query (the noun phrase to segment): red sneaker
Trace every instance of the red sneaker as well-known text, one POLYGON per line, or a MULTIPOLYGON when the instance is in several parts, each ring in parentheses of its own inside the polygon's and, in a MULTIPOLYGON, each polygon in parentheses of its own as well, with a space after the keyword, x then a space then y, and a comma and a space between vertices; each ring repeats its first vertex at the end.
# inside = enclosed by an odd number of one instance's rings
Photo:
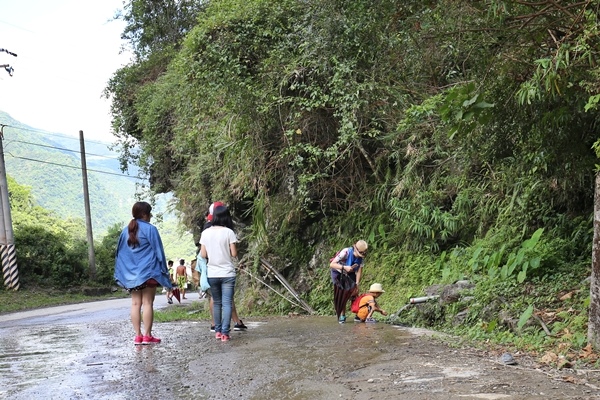
POLYGON ((221 337, 221 341, 224 342, 228 342, 230 340, 230 336, 226 334, 222 334, 221 337))
POLYGON ((161 342, 161 339, 150 336, 143 336, 142 343, 142 344, 146 345, 151 344, 156 344, 161 342))
POLYGON ((143 343, 143 337, 141 336, 135 336, 134 341, 134 345, 142 345, 143 343))
POLYGON ((215 335, 215 337, 217 340, 221 340, 222 338, 222 334, 219 332, 218 331, 215 335))

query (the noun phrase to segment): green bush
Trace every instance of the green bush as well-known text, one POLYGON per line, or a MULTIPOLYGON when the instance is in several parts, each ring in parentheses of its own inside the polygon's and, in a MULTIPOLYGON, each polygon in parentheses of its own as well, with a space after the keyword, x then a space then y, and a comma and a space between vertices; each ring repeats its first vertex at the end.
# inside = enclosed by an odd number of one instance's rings
POLYGON ((87 264, 87 243, 71 238, 64 234, 50 232, 44 226, 20 226, 14 233, 17 262, 19 269, 20 281, 24 284, 29 284, 64 287, 77 285, 83 282, 88 277, 87 264), (66 243, 72 244, 68 247, 66 243))
POLYGON ((114 283, 114 275, 115 257, 117 244, 122 228, 118 223, 109 228, 106 235, 102 239, 99 245, 97 245, 95 249, 96 259, 96 282, 100 284, 109 285, 114 283))

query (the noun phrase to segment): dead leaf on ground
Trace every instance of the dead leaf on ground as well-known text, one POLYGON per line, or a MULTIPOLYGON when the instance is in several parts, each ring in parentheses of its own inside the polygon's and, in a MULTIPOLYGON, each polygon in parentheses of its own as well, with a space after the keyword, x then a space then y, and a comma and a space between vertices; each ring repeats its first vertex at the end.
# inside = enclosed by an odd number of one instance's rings
MULTIPOLYGON (((562 336, 566 339, 568 339, 572 337, 572 335, 569 329, 568 328, 564 328, 562 332, 562 336)), ((565 345, 567 348, 569 345, 565 343, 562 343, 558 346, 561 347, 561 345, 564 349, 565 345)))
POLYGON ((539 314, 539 317, 547 323, 551 323, 551 322, 555 321, 557 313, 556 311, 544 311, 539 314))
POLYGON ((544 363, 545 364, 551 364, 555 363, 558 359, 558 355, 556 353, 552 352, 547 352, 541 357, 540 362, 544 363))
POLYGON ((571 368, 573 365, 569 359, 564 356, 559 356, 559 361, 557 367, 559 369, 567 368, 571 368))
POLYGON ((588 344, 587 346, 580 350, 579 354, 579 358, 588 360, 589 362, 593 362, 597 360, 598 360, 599 356, 597 353, 595 353, 593 348, 591 344, 588 344))
POLYGON ((558 349, 562 351, 560 352, 563 352, 571 347, 571 344, 569 343, 563 342, 558 344, 558 349))
POLYGON ((586 380, 584 379, 580 379, 573 376, 566 376, 562 377, 562 380, 569 383, 580 384, 586 383, 586 380))
POLYGON ((563 295, 559 298, 562 301, 564 301, 572 298, 574 293, 577 291, 571 291, 563 295))

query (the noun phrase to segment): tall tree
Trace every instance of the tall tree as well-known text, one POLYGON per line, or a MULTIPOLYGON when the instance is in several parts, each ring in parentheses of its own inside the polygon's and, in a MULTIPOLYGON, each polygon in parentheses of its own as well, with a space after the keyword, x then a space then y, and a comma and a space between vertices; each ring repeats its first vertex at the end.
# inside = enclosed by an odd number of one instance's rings
POLYGON ((594 232, 592 250, 592 269, 590 291, 590 303, 588 329, 588 340, 596 349, 600 348, 600 174, 596 174, 594 206, 594 232))

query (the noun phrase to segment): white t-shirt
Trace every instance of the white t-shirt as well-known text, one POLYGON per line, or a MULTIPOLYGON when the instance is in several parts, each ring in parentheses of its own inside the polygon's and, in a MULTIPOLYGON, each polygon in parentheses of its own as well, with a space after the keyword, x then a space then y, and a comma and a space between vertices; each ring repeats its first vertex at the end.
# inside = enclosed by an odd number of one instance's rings
POLYGON ((208 258, 207 269, 207 276, 210 278, 236 277, 236 273, 231 254, 230 247, 230 243, 237 243, 237 239, 235 234, 230 228, 219 226, 212 226, 201 233, 200 244, 205 246, 208 258))

